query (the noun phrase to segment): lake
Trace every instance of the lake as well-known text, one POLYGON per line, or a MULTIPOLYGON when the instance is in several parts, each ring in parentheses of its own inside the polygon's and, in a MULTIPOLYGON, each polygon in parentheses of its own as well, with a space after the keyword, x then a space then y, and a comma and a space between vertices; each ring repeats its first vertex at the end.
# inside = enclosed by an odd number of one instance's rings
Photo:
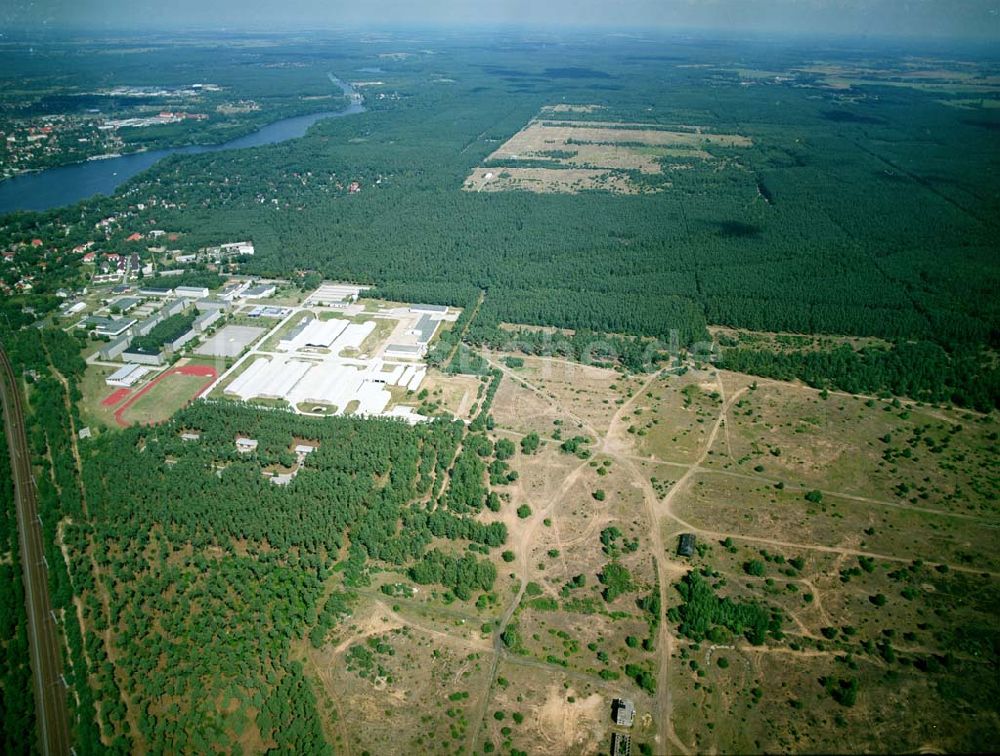
MULTIPOLYGON (((16 210, 46 210, 72 204, 98 194, 110 195, 124 182, 167 156, 175 154, 195 154, 253 147, 282 142, 303 136, 310 126, 322 119, 356 114, 364 111, 363 104, 351 102, 344 110, 317 113, 283 119, 270 124, 253 133, 216 145, 196 145, 137 153, 65 166, 19 175, 0 182, 0 215, 16 210)), ((350 86, 330 77, 349 97, 355 92, 350 86)))

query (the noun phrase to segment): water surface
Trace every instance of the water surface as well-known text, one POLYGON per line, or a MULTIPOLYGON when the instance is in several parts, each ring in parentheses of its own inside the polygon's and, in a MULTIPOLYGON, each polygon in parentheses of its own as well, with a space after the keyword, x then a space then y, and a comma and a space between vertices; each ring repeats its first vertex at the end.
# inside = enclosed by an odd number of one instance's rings
MULTIPOLYGON (((352 102, 344 110, 316 113, 283 119, 265 126, 253 133, 216 145, 195 145, 130 154, 117 157, 58 167, 21 175, 0 181, 0 215, 16 210, 46 210, 72 204, 98 194, 110 195, 124 182, 167 156, 175 154, 195 154, 245 148, 277 143, 303 136, 310 126, 322 119, 350 115, 364 111, 363 104, 352 102)), ((355 92, 349 85, 330 77, 350 97, 355 92)))

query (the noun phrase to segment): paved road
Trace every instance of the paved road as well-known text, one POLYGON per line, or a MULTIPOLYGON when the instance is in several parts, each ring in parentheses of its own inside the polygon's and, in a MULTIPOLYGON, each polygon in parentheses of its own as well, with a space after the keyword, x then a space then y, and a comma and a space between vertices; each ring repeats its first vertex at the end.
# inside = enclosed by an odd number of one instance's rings
POLYGON ((41 529, 38 515, 20 389, 6 354, 0 347, 0 397, 3 405, 6 431, 14 479, 18 526, 28 619, 28 632, 41 751, 45 755, 71 753, 71 742, 65 688, 61 678, 61 660, 59 638, 49 600, 47 570, 43 560, 44 554, 41 529))

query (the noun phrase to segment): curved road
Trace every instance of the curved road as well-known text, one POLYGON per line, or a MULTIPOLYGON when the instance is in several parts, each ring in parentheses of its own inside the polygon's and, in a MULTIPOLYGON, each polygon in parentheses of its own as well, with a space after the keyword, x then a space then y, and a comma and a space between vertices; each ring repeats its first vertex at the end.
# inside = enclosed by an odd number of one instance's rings
POLYGON ((17 517, 28 621, 28 633, 41 752, 47 756, 51 754, 69 754, 71 750, 69 719, 66 703, 67 692, 62 679, 62 665, 60 643, 48 592, 48 581, 40 523, 38 519, 30 453, 26 436, 23 409, 19 385, 5 351, 0 346, 0 390, 14 481, 17 517))

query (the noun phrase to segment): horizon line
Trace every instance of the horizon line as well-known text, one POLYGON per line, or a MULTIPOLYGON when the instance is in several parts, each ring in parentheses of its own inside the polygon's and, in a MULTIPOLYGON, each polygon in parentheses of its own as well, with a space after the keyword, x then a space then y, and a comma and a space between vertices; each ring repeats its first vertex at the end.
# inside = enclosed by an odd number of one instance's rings
POLYGON ((393 34, 398 33, 453 33, 470 32, 480 34, 568 34, 609 37, 658 38, 669 36, 726 39, 757 39, 778 38, 792 40, 814 39, 844 42, 901 42, 996 44, 999 40, 995 36, 981 35, 932 34, 905 32, 894 33, 885 31, 862 33, 838 31, 759 28, 742 28, 730 26, 663 25, 650 27, 573 24, 451 23, 388 24, 346 23, 326 25, 311 25, 291 24, 284 26, 262 23, 247 25, 180 24, 172 27, 159 24, 102 25, 80 24, 35 24, 12 25, 0 32, 0 44, 16 41, 11 37, 30 34, 51 33, 64 35, 101 34, 113 36, 141 33, 170 34, 279 36, 293 34, 314 36, 335 33, 393 34))

